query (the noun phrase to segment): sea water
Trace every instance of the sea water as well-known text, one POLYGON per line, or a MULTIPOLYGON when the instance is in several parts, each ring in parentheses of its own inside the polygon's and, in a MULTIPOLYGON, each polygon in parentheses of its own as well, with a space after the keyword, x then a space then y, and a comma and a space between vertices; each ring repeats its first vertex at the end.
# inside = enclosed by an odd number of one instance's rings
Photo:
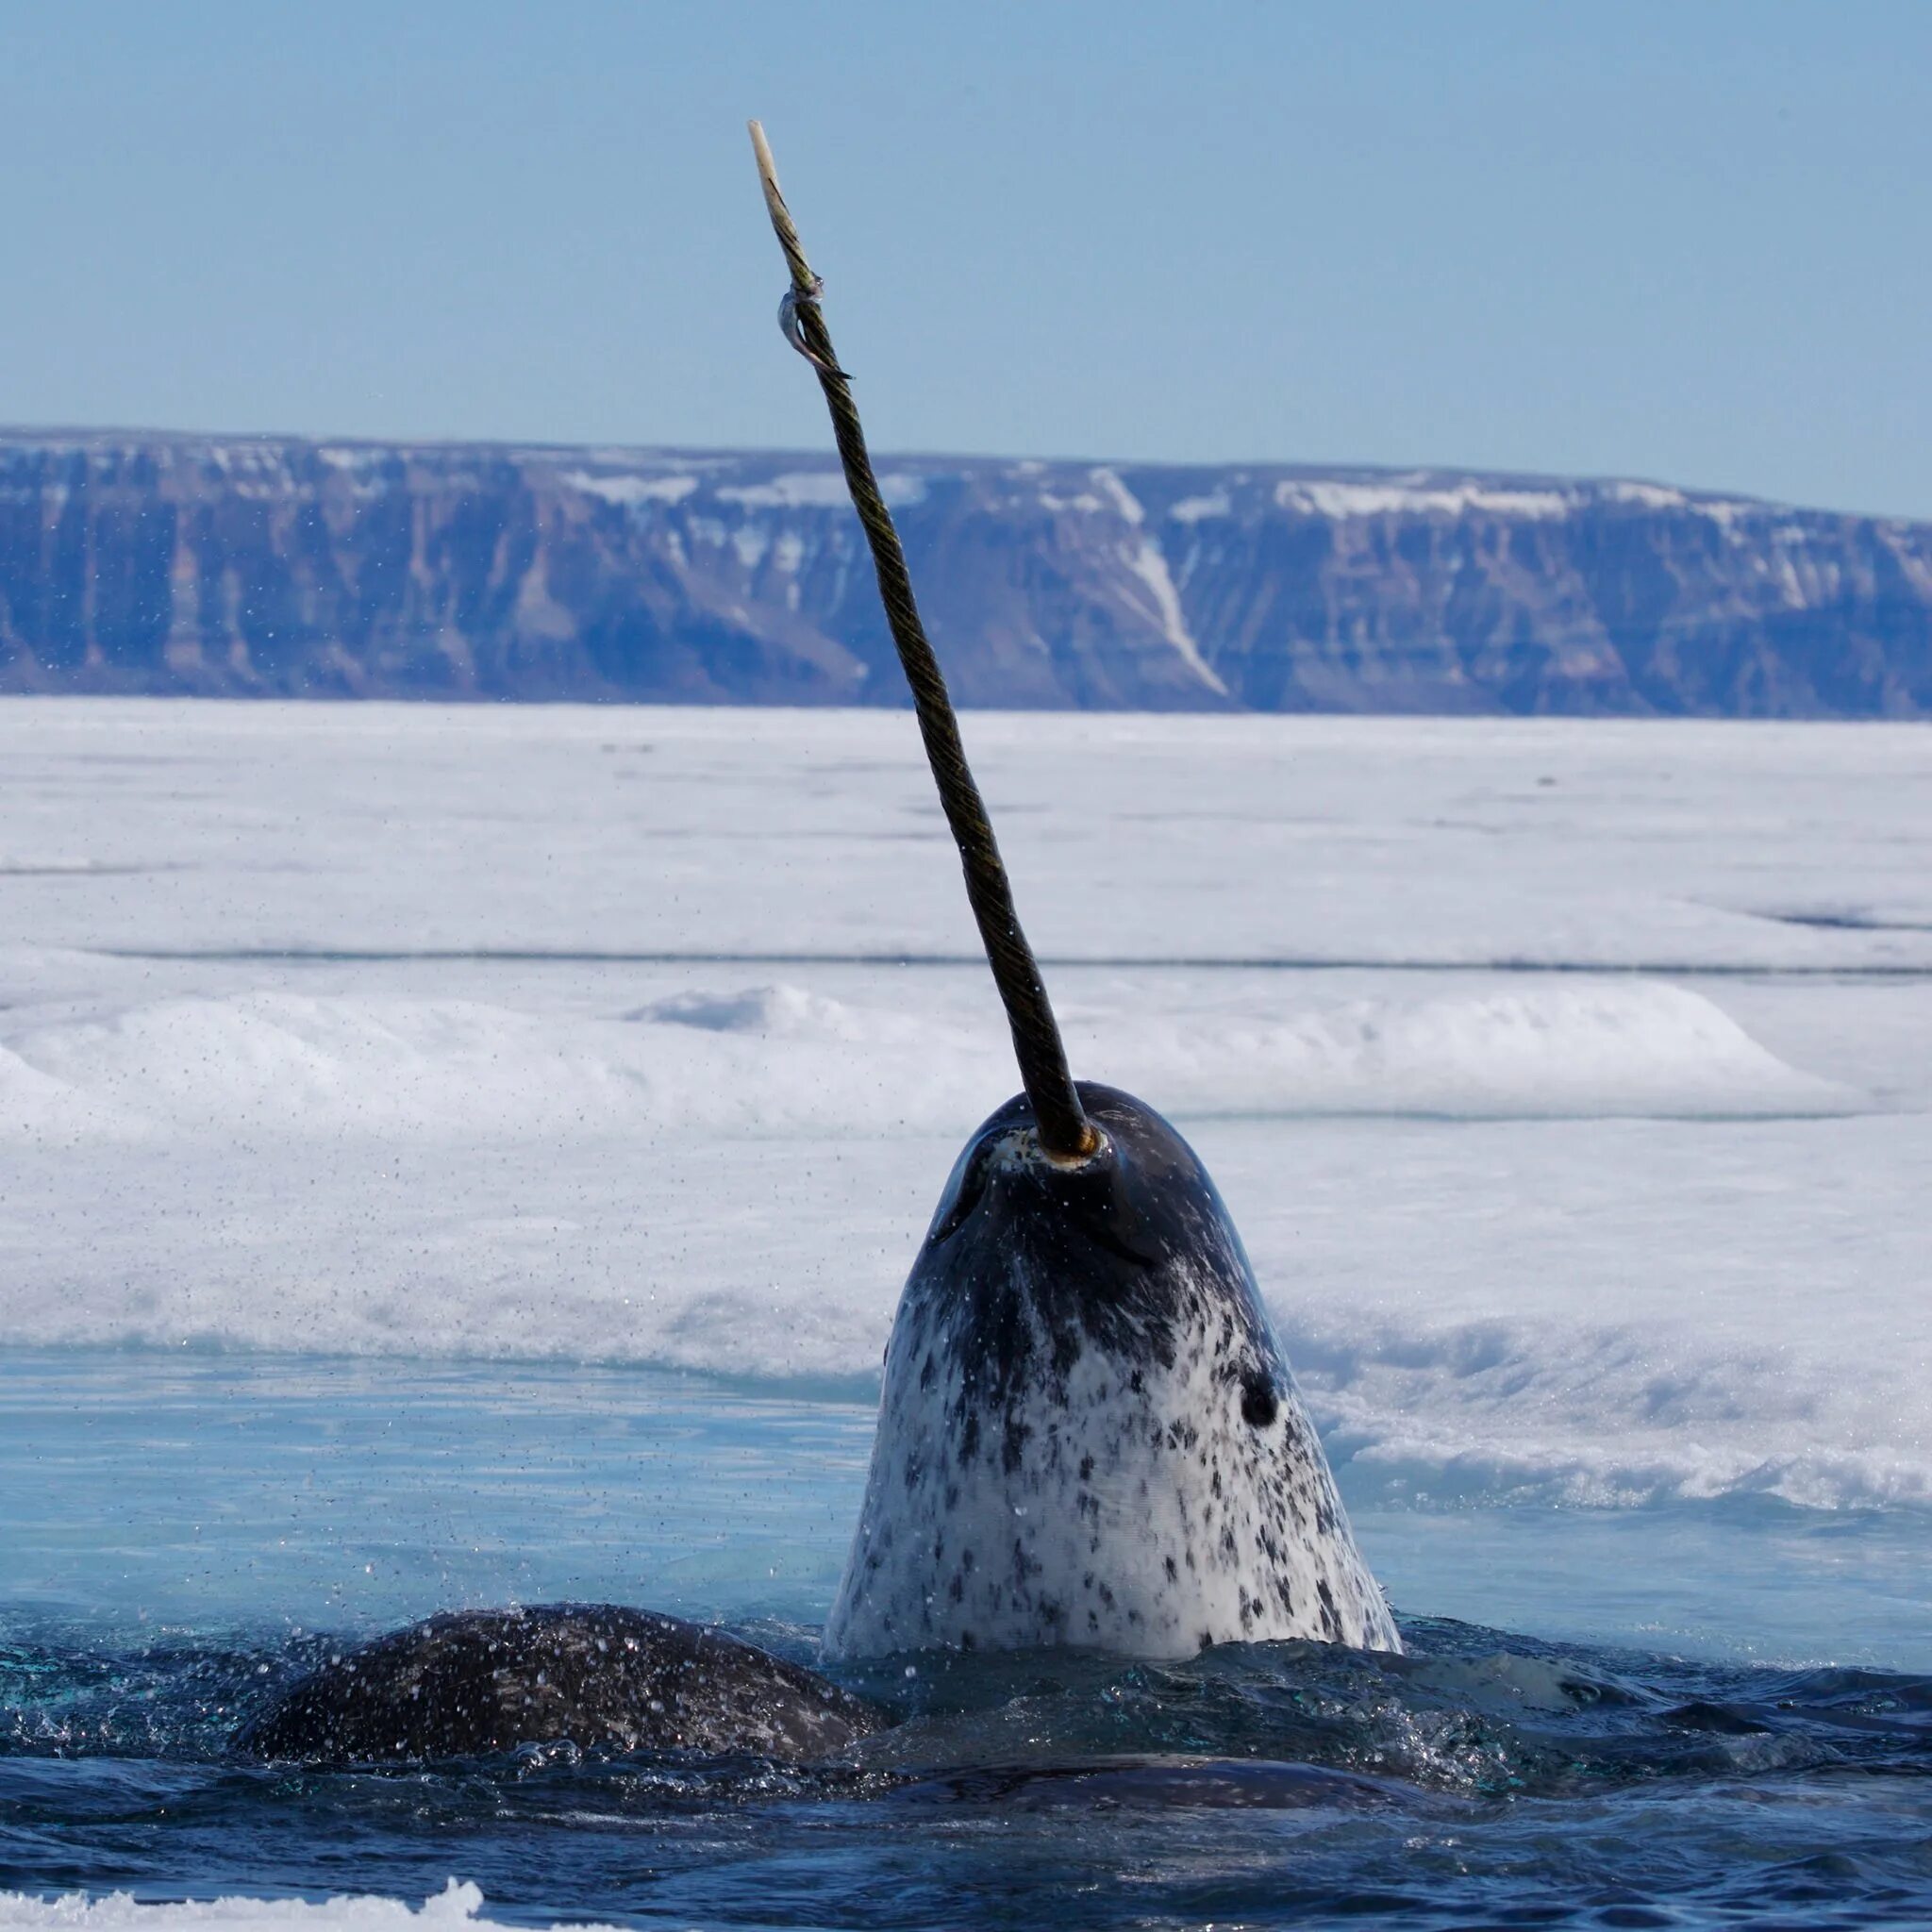
POLYGON ((1397 1661, 1303 1645, 1228 1646, 1190 1664, 1128 1665, 1073 1655, 923 1660, 845 1674, 906 1723, 819 1770, 558 1750, 387 1773, 250 1767, 227 1753, 230 1730, 301 1671, 353 1641, 441 1607, 571 1599, 644 1604, 723 1624, 808 1661, 858 1507, 872 1417, 856 1405, 779 1398, 654 1371, 54 1351, 16 1356, 0 1378, 0 1517, 10 1528, 0 1624, 0 1890, 125 1891, 142 1897, 439 1893, 451 1876, 480 1887, 491 1918, 736 1924, 1037 1924, 1043 1907, 1067 1924, 1303 1922, 1371 1912, 1417 1924, 1864 1923, 1932 1913, 1932 1588, 1921 1536, 1875 1511, 1815 1522, 1783 1505, 1626 1511, 1361 1511, 1363 1545, 1404 1612, 1408 1654, 1397 1661))
POLYGON ((904 1721, 833 1767, 555 1753, 376 1774, 250 1767, 225 1750, 231 1726, 316 1658, 419 1614, 464 1605, 604 1599, 707 1618, 808 1661, 854 1521, 895 1290, 958 1141, 1011 1088, 1008 1055, 906 718, 7 702, 0 727, 0 1925, 124 1922, 117 1891, 238 1926, 314 1899, 332 1927, 486 1919, 725 1924, 1858 1924, 1932 1920, 1932 740, 1913 730, 1295 720, 968 720, 972 741, 1078 1065, 1170 1110, 1208 1159, 1243 1232, 1371 1561, 1405 1619, 1404 1659, 1264 1645, 1158 1667, 1073 1656, 907 1660, 853 1677, 904 1721))

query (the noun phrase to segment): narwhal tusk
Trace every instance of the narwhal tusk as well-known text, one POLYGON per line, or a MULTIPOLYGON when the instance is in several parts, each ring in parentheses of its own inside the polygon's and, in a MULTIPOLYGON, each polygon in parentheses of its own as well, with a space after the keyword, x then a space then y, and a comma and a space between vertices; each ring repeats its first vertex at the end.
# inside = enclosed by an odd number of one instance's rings
POLYGON ((911 692, 927 758, 961 860, 968 896, 1009 1024, 1022 1078, 1045 1152, 1060 1160, 1084 1160, 1100 1143, 1074 1085, 1062 1041, 1034 955, 1020 925, 1008 875, 978 789, 970 771, 944 678, 921 621, 898 535, 874 476, 848 379, 839 365, 819 300, 823 283, 812 271, 777 182, 775 167, 760 124, 748 124, 768 211, 791 277, 785 314, 788 338, 814 366, 826 400, 847 486, 870 546, 885 613, 911 692))

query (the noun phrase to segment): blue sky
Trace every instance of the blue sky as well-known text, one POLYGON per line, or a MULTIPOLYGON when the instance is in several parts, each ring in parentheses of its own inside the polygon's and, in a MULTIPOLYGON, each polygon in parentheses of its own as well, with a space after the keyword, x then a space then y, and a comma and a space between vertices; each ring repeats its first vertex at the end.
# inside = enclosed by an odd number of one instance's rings
POLYGON ((856 5, 488 4, 0 4, 0 422, 820 448, 827 439, 818 394, 773 321, 784 276, 758 201, 742 121, 764 118, 875 442, 883 448, 1161 458, 1438 463, 1657 477, 1831 506, 1932 517, 1932 5, 1724 0, 1523 4, 856 5))

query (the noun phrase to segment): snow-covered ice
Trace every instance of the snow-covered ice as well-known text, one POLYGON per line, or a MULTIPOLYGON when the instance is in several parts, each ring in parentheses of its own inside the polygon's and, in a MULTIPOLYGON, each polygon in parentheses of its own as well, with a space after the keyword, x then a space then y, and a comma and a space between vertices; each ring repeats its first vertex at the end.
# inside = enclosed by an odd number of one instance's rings
MULTIPOLYGON (((1013 1088, 1010 1056, 907 714, 258 706, 8 699, 0 723, 0 1338, 12 1341, 642 1360, 858 1390, 874 1372, 899 1282, 959 1140, 1013 1088)), ((1315 1409, 1359 1496, 1618 1502, 1767 1491, 1804 1506, 1932 1505, 1931 1233, 1932 736, 1907 727, 974 716, 966 730, 1081 1073, 1129 1087, 1179 1119, 1228 1195, 1315 1409)))

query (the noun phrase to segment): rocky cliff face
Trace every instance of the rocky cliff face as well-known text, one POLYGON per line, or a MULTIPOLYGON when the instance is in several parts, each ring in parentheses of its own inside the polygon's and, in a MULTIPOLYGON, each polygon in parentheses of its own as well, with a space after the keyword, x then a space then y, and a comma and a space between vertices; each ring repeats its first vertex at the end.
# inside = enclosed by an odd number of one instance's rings
MULTIPOLYGON (((1932 525, 1821 513, 1635 483, 1250 466, 1219 469, 897 458, 881 464, 931 629, 962 703, 1019 707, 1920 716, 1932 712, 1932 525)), ((832 460, 794 456, 452 445, 410 446, 114 433, 0 435, 0 689, 846 704, 905 701, 858 527, 832 460)))

